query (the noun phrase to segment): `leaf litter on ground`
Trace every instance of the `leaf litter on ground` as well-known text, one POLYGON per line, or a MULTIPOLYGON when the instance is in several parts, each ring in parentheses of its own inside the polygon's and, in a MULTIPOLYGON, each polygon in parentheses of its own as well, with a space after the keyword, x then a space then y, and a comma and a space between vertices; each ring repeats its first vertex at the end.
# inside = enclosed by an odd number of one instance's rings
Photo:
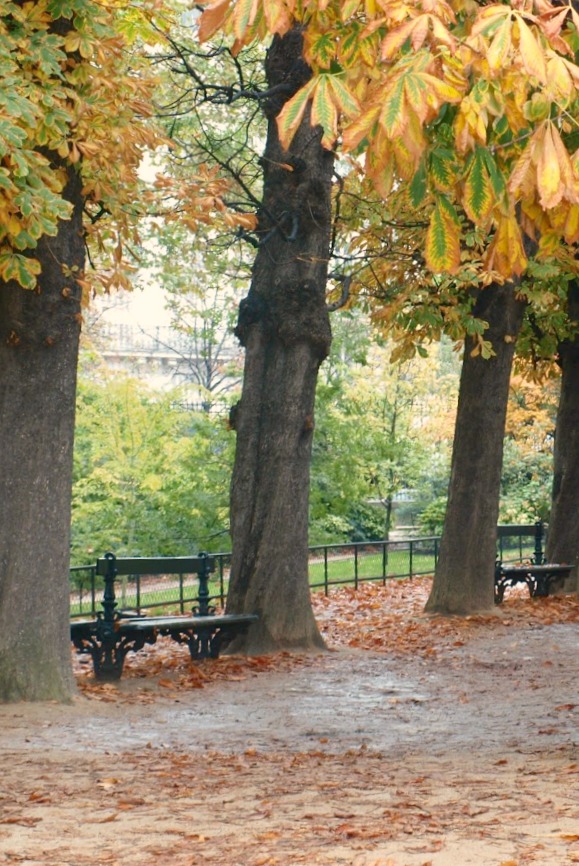
MULTIPOLYGON (((554 623, 579 622, 579 599, 575 596, 555 596, 544 598, 529 598, 526 589, 516 588, 490 614, 462 617, 424 614, 424 609, 431 586, 431 577, 420 577, 415 579, 391 580, 385 584, 369 582, 333 590, 327 596, 320 593, 313 594, 312 604, 320 630, 330 650, 350 648, 402 656, 406 654, 427 657, 436 657, 457 647, 462 647, 474 638, 513 626, 518 629, 537 629, 554 623)), ((181 690, 198 689, 219 681, 240 681, 269 672, 280 672, 315 664, 320 655, 283 652, 254 657, 228 656, 202 661, 192 661, 184 647, 167 638, 159 638, 156 644, 126 658, 122 680, 118 683, 99 683, 93 679, 89 657, 72 656, 79 690, 87 697, 100 701, 155 701, 159 693, 167 695, 181 690)))
MULTIPOLYGON (((304 739, 295 738, 295 748, 250 744, 241 724, 236 735, 237 750, 219 749, 219 726, 212 746, 200 752, 154 741, 124 752, 111 742, 111 751, 67 752, 62 745, 52 752, 43 746, 42 762, 30 748, 8 754, 0 797, 0 858, 33 866, 223 866, 425 866, 476 864, 482 866, 559 866, 579 862, 579 786, 579 753, 565 731, 557 733, 556 723, 575 711, 574 701, 558 695, 552 703, 546 747, 527 746, 523 732, 511 742, 458 754, 452 747, 437 755, 422 745, 402 754, 396 749, 382 752, 364 746, 331 750, 324 732, 303 752, 304 739)), ((313 598, 314 610, 329 649, 382 656, 406 671, 414 658, 425 660, 422 670, 449 669, 448 657, 460 664, 471 642, 512 633, 513 641, 524 641, 527 631, 579 620, 579 604, 574 597, 533 599, 515 590, 491 614, 466 618, 429 616, 422 613, 431 585, 427 578, 339 589, 313 598)), ((94 701, 150 703, 163 699, 184 700, 184 691, 245 681, 320 663, 333 656, 280 653, 252 658, 231 656, 194 664, 184 647, 162 638, 156 645, 127 658, 125 674, 119 684, 96 684, 85 661, 75 658, 78 683, 85 696, 94 701)), ((480 671, 489 690, 480 692, 484 700, 496 698, 497 674, 490 666, 480 671)), ((518 674, 505 665, 502 695, 516 687, 518 674)), ((386 723, 398 709, 387 696, 380 710, 386 723)), ((456 699, 467 685, 458 677, 456 699)), ((136 720, 150 710, 135 706, 136 720)), ((101 707, 94 714, 114 711, 116 707, 101 707)), ((484 652, 471 657, 486 663, 484 652)))

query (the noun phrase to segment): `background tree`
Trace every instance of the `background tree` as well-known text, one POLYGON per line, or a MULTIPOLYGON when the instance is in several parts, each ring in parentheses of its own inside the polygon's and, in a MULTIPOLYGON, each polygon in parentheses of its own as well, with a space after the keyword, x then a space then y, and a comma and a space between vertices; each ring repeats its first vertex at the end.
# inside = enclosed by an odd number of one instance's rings
POLYGON ((178 402, 179 392, 161 394, 132 379, 114 378, 87 379, 86 374, 81 377, 78 399, 72 522, 72 557, 75 564, 86 564, 109 549, 124 555, 189 555, 201 549, 220 550, 227 549, 229 481, 233 455, 233 441, 222 419, 181 408, 178 402))
POLYGON ((553 376, 533 382, 524 365, 521 372, 516 372, 511 379, 509 403, 506 424, 505 448, 501 486, 501 496, 499 518, 501 523, 532 523, 538 520, 549 521, 550 506, 550 495, 553 473, 553 448, 556 416, 559 393, 559 380, 553 376))
POLYGON ((387 538, 392 524, 395 496, 405 489, 412 489, 412 501, 406 520, 414 521, 448 483, 449 453, 458 380, 458 367, 455 362, 446 372, 444 357, 450 347, 434 347, 431 357, 390 363, 393 344, 384 344, 380 338, 370 341, 367 320, 351 313, 336 314, 336 331, 331 354, 318 387, 317 408, 317 430, 313 453, 310 538, 313 543, 387 538), (357 321, 364 329, 356 352, 346 351, 342 362, 341 342, 344 334, 349 347, 357 321), (344 365, 339 375, 335 370, 339 364, 344 365))

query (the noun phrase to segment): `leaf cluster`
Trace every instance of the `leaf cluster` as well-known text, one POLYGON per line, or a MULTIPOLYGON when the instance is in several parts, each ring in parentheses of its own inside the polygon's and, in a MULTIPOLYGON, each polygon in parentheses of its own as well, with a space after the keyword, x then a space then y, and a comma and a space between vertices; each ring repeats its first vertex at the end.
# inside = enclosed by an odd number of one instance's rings
POLYGON ((159 143, 159 134, 149 124, 153 78, 136 49, 135 39, 146 31, 144 24, 154 13, 154 4, 145 3, 137 10, 109 0, 42 0, 22 3, 3 0, 0 4, 0 72, 3 87, 0 96, 0 280, 17 280, 24 288, 33 289, 40 269, 33 252, 41 235, 55 235, 59 221, 67 218, 72 208, 65 195, 67 173, 71 168, 81 174, 86 212, 86 235, 94 257, 110 259, 101 276, 104 287, 126 283, 122 265, 122 243, 131 238, 142 206, 138 204, 141 186, 137 172, 145 150, 159 143), (103 220, 104 215, 114 215, 114 220, 103 220))
POLYGON ((286 104, 278 119, 281 140, 287 145, 309 104, 313 123, 323 126, 325 144, 364 159, 364 171, 382 199, 401 187, 409 186, 411 203, 429 217, 423 248, 425 263, 432 273, 458 275, 470 256, 467 239, 474 227, 486 236, 481 255, 471 261, 486 281, 503 281, 524 274, 529 260, 523 236, 535 238, 541 255, 552 257, 579 240, 579 175, 576 148, 579 68, 575 62, 579 16, 573 5, 534 0, 483 5, 463 0, 436 0, 419 4, 390 0, 275 0, 221 0, 210 5, 201 20, 200 37, 205 40, 221 30, 233 39, 233 51, 299 25, 305 28, 305 57, 315 72, 309 83, 286 104))

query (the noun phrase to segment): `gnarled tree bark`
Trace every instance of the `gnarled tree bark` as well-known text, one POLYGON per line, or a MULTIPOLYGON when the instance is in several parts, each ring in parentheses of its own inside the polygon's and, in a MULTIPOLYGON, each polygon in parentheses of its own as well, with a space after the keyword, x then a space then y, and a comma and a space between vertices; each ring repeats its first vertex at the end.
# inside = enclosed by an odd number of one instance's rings
POLYGON ((228 612, 255 612, 260 618, 246 636, 236 641, 233 649, 253 654, 284 648, 311 648, 324 646, 312 613, 309 593, 307 547, 310 460, 314 423, 314 398, 319 366, 330 350, 331 334, 325 296, 331 225, 332 154, 322 147, 320 131, 311 127, 308 115, 303 120, 287 153, 280 145, 275 120, 284 103, 309 79, 311 72, 302 59, 302 35, 297 28, 284 36, 275 38, 265 60, 269 88, 285 85, 282 98, 267 103, 268 134, 263 158, 264 188, 258 231, 261 240, 254 265, 249 295, 240 305, 236 333, 246 351, 243 391, 234 416, 237 441, 231 497, 232 568, 227 603, 228 612))

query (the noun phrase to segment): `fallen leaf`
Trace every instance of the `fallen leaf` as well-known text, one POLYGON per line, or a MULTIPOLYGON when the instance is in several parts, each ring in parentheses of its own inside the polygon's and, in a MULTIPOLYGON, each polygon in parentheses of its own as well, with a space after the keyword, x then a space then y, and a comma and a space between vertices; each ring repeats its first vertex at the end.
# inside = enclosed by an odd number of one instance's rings
POLYGON ((33 817, 17 816, 11 816, 7 818, 0 819, 0 824, 19 825, 23 826, 32 827, 39 823, 43 819, 39 817, 31 818, 33 817))
POLYGON ((97 787, 98 787, 104 790, 109 790, 113 788, 119 784, 119 779, 112 777, 101 779, 97 780, 97 787))

